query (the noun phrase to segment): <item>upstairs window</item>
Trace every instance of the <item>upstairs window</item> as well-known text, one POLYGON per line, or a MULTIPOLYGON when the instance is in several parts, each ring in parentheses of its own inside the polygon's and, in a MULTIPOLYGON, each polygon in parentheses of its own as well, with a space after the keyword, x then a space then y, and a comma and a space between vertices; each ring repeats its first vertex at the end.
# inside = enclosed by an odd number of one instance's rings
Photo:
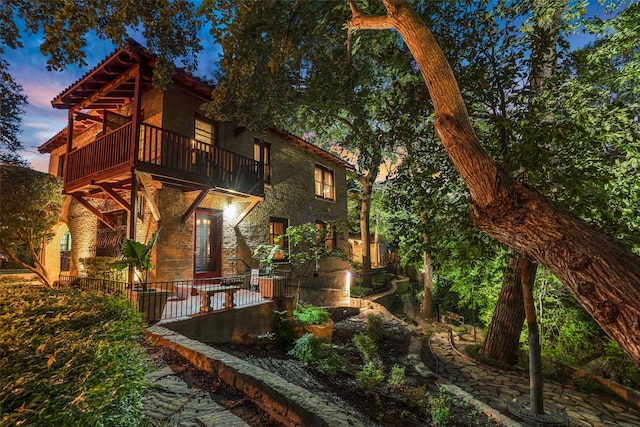
POLYGON ((260 140, 256 139, 254 141, 254 160, 263 164, 263 172, 264 182, 268 184, 270 183, 271 170, 270 161, 270 144, 260 140))
POLYGON ((335 200, 334 172, 320 165, 316 165, 315 170, 315 194, 316 198, 328 200, 335 200))
POLYGON ((196 114, 195 119, 195 124, 194 139, 197 141, 209 144, 214 146, 215 140, 215 126, 213 121, 199 114, 196 114))

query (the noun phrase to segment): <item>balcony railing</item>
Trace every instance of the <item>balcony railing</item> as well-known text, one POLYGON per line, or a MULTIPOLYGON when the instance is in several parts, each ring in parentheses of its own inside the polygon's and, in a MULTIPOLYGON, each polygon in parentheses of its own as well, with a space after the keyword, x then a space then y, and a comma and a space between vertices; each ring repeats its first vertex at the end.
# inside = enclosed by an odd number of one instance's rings
POLYGON ((212 187, 220 187, 254 195, 262 195, 264 191, 263 164, 252 159, 148 124, 140 124, 137 159, 130 159, 131 137, 131 122, 97 139, 88 145, 80 148, 69 153, 67 161, 68 172, 65 184, 65 189, 74 188, 87 184, 94 180, 104 179, 123 172, 129 167, 135 164, 136 169, 149 172, 159 176, 188 183, 203 184, 212 187))

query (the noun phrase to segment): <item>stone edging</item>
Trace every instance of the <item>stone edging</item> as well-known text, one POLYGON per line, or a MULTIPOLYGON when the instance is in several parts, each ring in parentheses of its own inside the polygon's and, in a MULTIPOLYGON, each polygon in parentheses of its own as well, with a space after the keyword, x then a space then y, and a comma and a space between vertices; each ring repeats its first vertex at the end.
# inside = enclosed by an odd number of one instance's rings
POLYGON ((197 368, 214 374, 228 385, 250 397, 259 407, 284 424, 291 426, 319 427, 348 426, 365 427, 362 423, 354 416, 303 388, 288 382, 277 375, 262 369, 238 358, 160 326, 151 326, 142 333, 155 344, 169 348, 178 352, 197 368))

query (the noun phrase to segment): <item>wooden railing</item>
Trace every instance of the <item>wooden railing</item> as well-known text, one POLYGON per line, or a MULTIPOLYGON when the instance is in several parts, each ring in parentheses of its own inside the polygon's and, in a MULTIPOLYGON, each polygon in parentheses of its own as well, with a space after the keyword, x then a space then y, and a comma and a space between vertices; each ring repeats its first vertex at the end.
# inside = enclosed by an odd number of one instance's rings
MULTIPOLYGON (((135 165, 137 169, 146 170, 155 174, 174 179, 230 189, 249 194, 262 195, 264 190, 263 164, 252 159, 148 124, 141 124, 139 132, 139 145, 135 165)), ((131 140, 131 123, 97 139, 93 142, 69 153, 67 163, 69 170, 65 184, 66 189, 89 183, 91 179, 104 178, 111 172, 115 172, 135 162, 129 157, 131 140)))
POLYGON ((130 158, 131 130, 131 124, 129 123, 105 135, 98 138, 90 144, 77 149, 69 153, 66 161, 68 170, 65 182, 65 189, 80 182, 86 181, 90 181, 98 176, 120 168, 132 163, 130 158))

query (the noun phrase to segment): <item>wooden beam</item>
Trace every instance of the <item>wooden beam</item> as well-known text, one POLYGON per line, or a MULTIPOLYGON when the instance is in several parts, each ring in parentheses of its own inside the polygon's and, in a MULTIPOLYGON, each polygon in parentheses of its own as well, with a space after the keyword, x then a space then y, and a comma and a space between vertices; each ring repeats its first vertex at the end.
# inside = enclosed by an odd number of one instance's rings
POLYGON ((98 100, 103 97, 112 90, 118 87, 123 83, 132 78, 136 76, 140 64, 135 64, 115 79, 109 84, 105 85, 101 90, 96 92, 91 96, 78 103, 73 107, 69 110, 74 112, 82 110, 88 107, 98 100))
POLYGON ((150 210, 157 223, 162 219, 158 208, 147 186, 148 180, 147 175, 136 172, 136 176, 140 184, 140 188, 150 210))
POLYGON ((113 187, 108 185, 104 183, 98 183, 100 184, 95 184, 103 190, 115 201, 126 210, 131 214, 131 207, 130 203, 115 191, 113 187))
POLYGON ((202 201, 209 193, 211 190, 211 188, 209 188, 201 191, 194 201, 184 214, 183 214, 181 222, 185 224, 188 218, 198 206, 202 201))
POLYGON ((70 195, 73 199, 77 201, 88 210, 92 213, 102 222, 106 225, 113 230, 116 230, 117 225, 110 220, 101 212, 82 197, 74 193, 70 195))
POLYGON ((248 206, 244 210, 236 219, 233 224, 234 228, 238 226, 239 224, 250 212, 259 202, 263 200, 264 199, 259 198, 255 198, 250 201, 250 202, 248 206))

